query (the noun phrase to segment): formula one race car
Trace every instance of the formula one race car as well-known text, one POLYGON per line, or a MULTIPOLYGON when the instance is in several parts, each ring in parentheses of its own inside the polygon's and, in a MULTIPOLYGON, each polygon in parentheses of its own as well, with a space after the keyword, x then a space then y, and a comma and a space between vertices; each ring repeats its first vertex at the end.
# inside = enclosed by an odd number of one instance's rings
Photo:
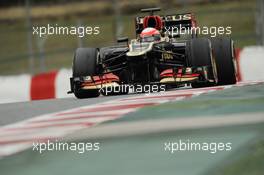
POLYGON ((75 53, 73 61, 73 77, 70 78, 71 90, 69 93, 74 93, 77 98, 82 98, 97 97, 102 93, 103 95, 114 94, 126 94, 132 86, 157 85, 166 89, 178 87, 188 84, 195 88, 219 85, 235 84, 237 80, 236 77, 236 67, 233 41, 227 37, 215 38, 198 37, 196 33, 187 34, 183 36, 175 32, 176 28, 178 30, 183 26, 188 29, 193 30, 196 26, 196 21, 193 15, 189 13, 163 16, 154 15, 153 12, 161 10, 158 8, 141 9, 142 12, 150 12, 150 15, 142 17, 135 17, 136 39, 128 40, 128 38, 119 38, 116 46, 105 47, 101 48, 78 48, 75 53), (114 89, 125 85, 130 85, 125 88, 119 88, 119 93, 114 89), (104 92, 109 92, 109 88, 113 92, 107 94, 104 92))

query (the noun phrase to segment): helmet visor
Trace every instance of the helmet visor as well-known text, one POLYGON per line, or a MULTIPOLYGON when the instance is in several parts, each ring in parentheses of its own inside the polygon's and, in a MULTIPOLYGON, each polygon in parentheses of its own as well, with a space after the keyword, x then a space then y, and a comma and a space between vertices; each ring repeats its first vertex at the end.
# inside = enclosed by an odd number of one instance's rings
POLYGON ((144 42, 150 42, 159 41, 161 38, 159 34, 155 34, 157 35, 147 36, 145 36, 141 38, 141 41, 144 42))

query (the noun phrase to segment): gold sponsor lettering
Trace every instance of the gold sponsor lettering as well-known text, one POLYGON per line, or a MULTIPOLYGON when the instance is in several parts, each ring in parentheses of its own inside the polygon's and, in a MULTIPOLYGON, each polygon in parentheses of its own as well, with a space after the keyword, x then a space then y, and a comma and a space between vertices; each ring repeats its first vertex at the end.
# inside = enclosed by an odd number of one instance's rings
POLYGON ((172 60, 173 58, 172 52, 166 52, 162 54, 162 59, 165 60, 172 60))

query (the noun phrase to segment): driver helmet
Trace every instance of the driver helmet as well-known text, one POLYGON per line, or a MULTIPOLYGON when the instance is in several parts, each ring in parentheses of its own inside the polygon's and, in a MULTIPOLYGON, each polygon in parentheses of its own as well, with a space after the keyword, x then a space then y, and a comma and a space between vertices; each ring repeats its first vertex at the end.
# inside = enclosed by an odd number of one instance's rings
POLYGON ((141 41, 143 42, 147 42, 160 41, 161 37, 161 36, 160 32, 157 29, 149 27, 147 28, 146 28, 141 32, 140 37, 141 41))

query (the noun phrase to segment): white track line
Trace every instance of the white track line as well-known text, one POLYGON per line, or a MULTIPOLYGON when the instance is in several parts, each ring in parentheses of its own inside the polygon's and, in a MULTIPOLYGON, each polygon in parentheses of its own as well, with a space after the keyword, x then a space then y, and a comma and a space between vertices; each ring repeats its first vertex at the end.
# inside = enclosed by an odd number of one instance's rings
POLYGON ((232 114, 228 116, 223 115, 203 117, 190 117, 158 119, 152 120, 135 121, 114 123, 106 124, 95 127, 88 129, 84 129, 77 132, 69 135, 64 138, 64 140, 92 139, 97 138, 95 139, 114 137, 120 137, 136 135, 142 135, 152 133, 156 133, 172 131, 181 130, 193 129, 208 128, 228 126, 239 125, 264 123, 264 113, 248 113, 246 114, 232 114))

